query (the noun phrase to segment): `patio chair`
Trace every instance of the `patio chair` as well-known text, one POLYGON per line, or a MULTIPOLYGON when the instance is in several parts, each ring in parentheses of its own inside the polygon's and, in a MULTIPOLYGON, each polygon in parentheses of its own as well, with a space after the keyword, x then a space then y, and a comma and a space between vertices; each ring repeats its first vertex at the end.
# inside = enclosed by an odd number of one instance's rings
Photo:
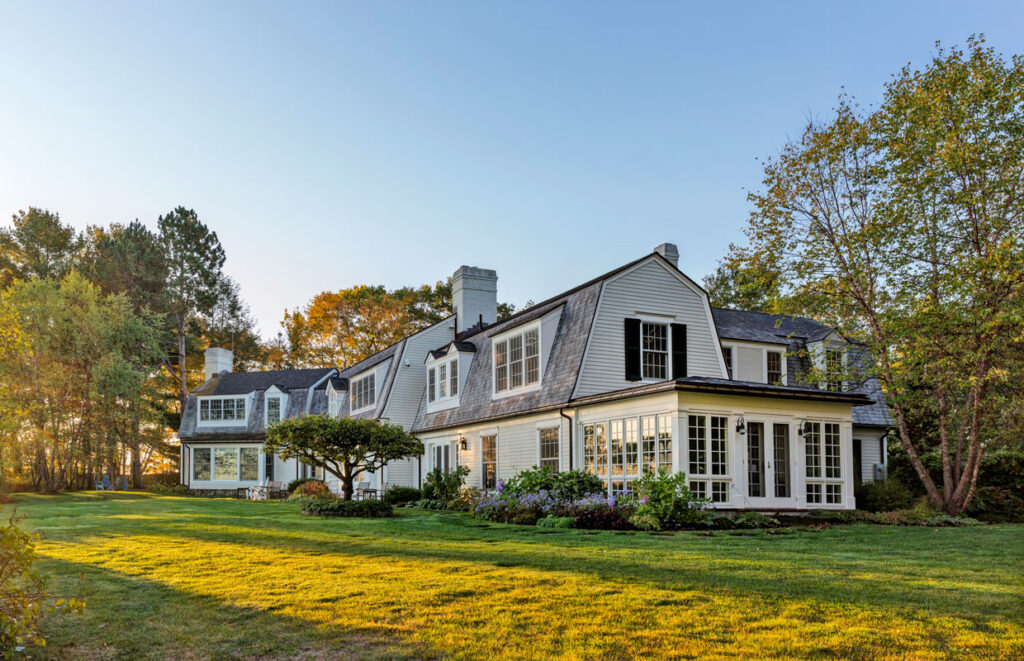
POLYGON ((246 498, 250 500, 261 500, 266 498, 263 492, 269 482, 268 478, 264 478, 255 485, 249 487, 246 491, 246 498))
POLYGON ((102 490, 107 491, 112 490, 112 487, 109 475, 104 475, 102 481, 96 484, 96 490, 102 490))
POLYGON ((122 475, 117 479, 115 488, 118 490, 127 491, 128 489, 128 480, 127 476, 122 475))
POLYGON ((280 498, 282 495, 281 481, 270 481, 264 489, 266 494, 266 499, 280 498))
POLYGON ((356 483, 355 495, 357 500, 362 500, 376 496, 376 490, 369 487, 370 483, 366 481, 356 483))

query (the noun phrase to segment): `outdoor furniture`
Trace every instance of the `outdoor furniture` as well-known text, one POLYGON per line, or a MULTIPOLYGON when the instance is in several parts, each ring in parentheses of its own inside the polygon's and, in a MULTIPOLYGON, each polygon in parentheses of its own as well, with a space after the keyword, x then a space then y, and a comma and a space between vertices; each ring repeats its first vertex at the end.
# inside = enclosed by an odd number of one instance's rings
POLYGON ((253 499, 262 500, 267 500, 275 498, 280 498, 282 494, 281 485, 281 481, 270 481, 263 485, 258 485, 252 488, 253 490, 253 499))
POLYGON ((376 499, 377 495, 377 489, 370 488, 368 480, 356 484, 355 494, 357 500, 376 499))
POLYGON ((109 475, 104 475, 102 481, 96 484, 96 490, 102 490, 107 491, 112 490, 112 487, 109 475))
POLYGON ((252 500, 264 499, 262 492, 267 486, 270 479, 265 478, 256 484, 256 485, 248 487, 245 492, 245 498, 252 500))
POLYGON ((117 479, 115 488, 118 490, 122 490, 127 491, 128 489, 128 478, 122 475, 117 479))

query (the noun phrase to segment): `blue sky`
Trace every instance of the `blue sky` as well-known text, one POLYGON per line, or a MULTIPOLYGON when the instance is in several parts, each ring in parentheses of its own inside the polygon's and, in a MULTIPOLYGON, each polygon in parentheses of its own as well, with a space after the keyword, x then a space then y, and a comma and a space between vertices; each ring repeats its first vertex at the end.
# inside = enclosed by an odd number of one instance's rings
POLYGON ((679 244, 682 269, 697 279, 712 270, 730 242, 740 241, 748 209, 744 192, 760 183, 760 162, 798 133, 808 115, 827 115, 842 87, 867 104, 877 100, 883 83, 905 63, 925 64, 937 39, 953 45, 978 32, 1003 54, 1024 53, 1024 4, 1016 2, 823 3, 385 2, 123 2, 0 2, 0 224, 28 205, 49 208, 77 227, 138 218, 155 227, 156 217, 181 203, 192 208, 217 232, 228 253, 227 272, 238 280, 265 337, 277 333, 283 310, 300 306, 319 291, 371 282, 394 286, 438 281, 464 263, 498 270, 500 299, 516 303, 546 298, 671 241, 679 244))

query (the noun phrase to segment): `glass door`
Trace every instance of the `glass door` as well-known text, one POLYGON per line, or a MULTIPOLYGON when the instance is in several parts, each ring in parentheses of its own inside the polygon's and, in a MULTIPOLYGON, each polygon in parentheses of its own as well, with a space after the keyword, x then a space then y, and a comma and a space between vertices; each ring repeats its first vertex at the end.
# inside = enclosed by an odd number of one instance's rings
POLYGON ((750 422, 747 426, 746 434, 747 446, 747 495, 753 505, 764 504, 757 501, 763 501, 766 497, 765 424, 761 422, 750 422))

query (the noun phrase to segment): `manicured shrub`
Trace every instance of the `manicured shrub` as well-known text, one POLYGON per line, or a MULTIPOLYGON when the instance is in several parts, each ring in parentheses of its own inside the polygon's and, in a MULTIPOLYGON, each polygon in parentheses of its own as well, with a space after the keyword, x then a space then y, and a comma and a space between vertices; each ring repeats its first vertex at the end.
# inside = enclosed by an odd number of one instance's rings
POLYGON ((447 508, 447 503, 444 501, 425 498, 420 500, 416 503, 416 507, 423 509, 434 510, 443 510, 447 508))
POLYGON ((327 485, 323 481, 312 479, 308 479, 300 484, 295 490, 291 491, 289 498, 291 500, 326 499, 333 499, 337 497, 330 491, 327 485))
POLYGON ((331 517, 353 517, 376 518, 393 516, 393 509, 392 505, 382 500, 372 500, 350 501, 339 499, 311 499, 303 504, 303 514, 331 517))
POLYGON ((168 487, 174 487, 180 484, 180 474, 176 471, 159 473, 152 473, 143 475, 143 483, 146 487, 151 489, 153 486, 160 485, 168 487))
POLYGON ((439 500, 447 502, 457 497, 469 472, 468 466, 459 466, 453 470, 443 471, 438 467, 428 473, 424 481, 423 494, 424 498, 439 500))
POLYGON ((547 467, 535 467, 521 472, 504 483, 501 490, 511 495, 517 495, 546 493, 559 500, 574 501, 591 494, 605 492, 605 485, 597 476, 578 470, 556 473, 547 467))
POLYGON ((634 526, 630 523, 623 510, 608 508, 610 509, 597 509, 583 510, 574 518, 573 528, 592 530, 633 530, 634 526))
POLYGON ((548 516, 538 519, 536 523, 537 527, 562 529, 565 528, 572 528, 574 520, 573 517, 548 516))
POLYGON ((636 516, 650 517, 658 521, 660 530, 695 526, 703 522, 705 514, 710 508, 709 502, 696 496, 689 490, 685 475, 681 473, 670 474, 664 470, 657 473, 647 473, 634 483, 632 500, 635 505, 636 516))
POLYGON ((289 482, 286 489, 289 493, 293 493, 303 484, 313 479, 314 478, 299 478, 289 482))
POLYGON ((656 531, 661 530, 661 523, 656 517, 649 514, 634 514, 629 520, 631 524, 639 530, 650 531, 656 531))
POLYGON ((901 480, 890 477, 889 479, 866 483, 857 488, 856 492, 857 508, 871 512, 882 512, 908 508, 913 501, 913 494, 901 480))
POLYGON ((413 487, 395 486, 387 490, 384 497, 385 501, 395 506, 403 505, 411 501, 419 501, 422 497, 422 490, 413 487))
POLYGON ((1024 522, 1024 500, 1008 489, 993 487, 982 487, 977 489, 974 497, 968 507, 967 513, 971 516, 982 521, 997 523, 1019 523, 1024 522))
POLYGON ((540 517, 536 510, 526 509, 515 512, 513 515, 510 522, 519 525, 534 525, 539 521, 540 517))
POLYGON ((478 488, 469 488, 463 489, 452 499, 447 502, 446 509, 450 511, 459 511, 468 512, 473 511, 476 504, 484 494, 478 488))
POLYGON ((189 490, 188 486, 183 484, 176 484, 170 485, 159 483, 156 483, 149 485, 148 489, 151 493, 163 495, 176 495, 187 494, 189 490))

